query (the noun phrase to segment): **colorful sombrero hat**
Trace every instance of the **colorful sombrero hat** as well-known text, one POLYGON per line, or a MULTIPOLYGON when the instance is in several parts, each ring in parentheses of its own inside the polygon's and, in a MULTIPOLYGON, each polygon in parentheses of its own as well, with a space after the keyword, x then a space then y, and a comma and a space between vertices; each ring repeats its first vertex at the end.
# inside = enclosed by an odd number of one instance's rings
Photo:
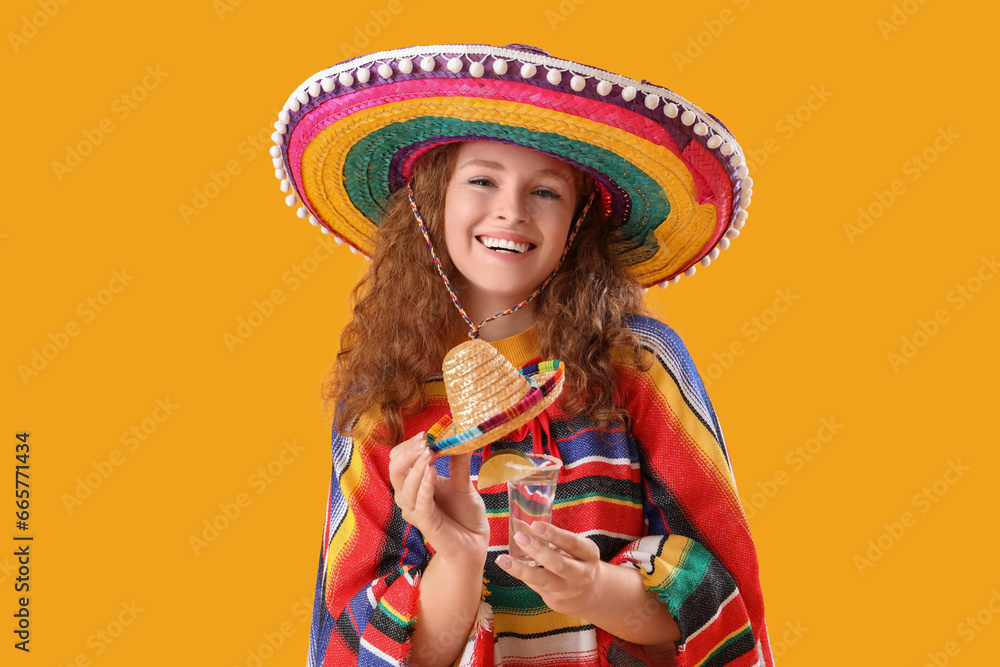
POLYGON ((529 366, 519 371, 490 344, 476 338, 452 348, 444 359, 442 370, 450 411, 426 432, 428 447, 439 455, 461 454, 481 448, 516 430, 539 414, 557 398, 564 386, 564 365, 557 360, 529 366))
POLYGON ((739 145, 721 121, 667 89, 549 55, 527 46, 439 45, 419 46, 375 53, 345 61, 309 77, 288 99, 275 124, 271 154, 288 206, 298 206, 297 213, 357 251, 371 257, 381 210, 391 193, 406 184, 416 159, 432 147, 452 141, 486 139, 523 145, 552 155, 592 175, 599 184, 602 208, 618 230, 614 249, 641 285, 665 285, 708 265, 739 234, 747 215, 752 183, 739 145))

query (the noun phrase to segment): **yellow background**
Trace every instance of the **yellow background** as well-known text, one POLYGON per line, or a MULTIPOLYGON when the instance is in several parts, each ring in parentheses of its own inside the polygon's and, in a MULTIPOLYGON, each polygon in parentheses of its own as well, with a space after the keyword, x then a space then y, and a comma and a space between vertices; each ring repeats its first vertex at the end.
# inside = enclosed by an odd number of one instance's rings
POLYGON ((344 58, 346 44, 368 51, 422 43, 529 43, 564 57, 668 86, 722 119, 738 137, 751 163, 755 191, 744 233, 709 267, 648 298, 687 342, 719 415, 758 549, 772 647, 781 665, 926 665, 993 665, 1000 649, 999 585, 995 474, 998 440, 988 415, 995 412, 999 281, 986 263, 1000 250, 994 186, 998 12, 990 3, 896 2, 561 2, 465 3, 406 0, 385 25, 373 23, 388 2, 295 4, 256 1, 157 3, 11 0, 3 8, 4 212, 0 227, 3 314, 0 523, 0 652, 2 664, 92 665, 182 664, 247 666, 262 644, 284 637, 264 666, 303 664, 330 474, 329 424, 322 416, 318 385, 334 358, 350 291, 365 261, 340 247, 297 284, 284 278, 319 248, 321 235, 284 205, 266 148, 277 109, 305 77, 344 58), (31 653, 13 650, 14 433, 31 433, 31 653), (277 289, 284 299, 246 341, 230 350, 223 337, 277 289), (197 555, 189 540, 239 498, 250 503, 197 555), (114 128, 68 173, 52 166, 103 124, 114 128), (181 213, 232 161, 235 173, 196 216, 181 213), (66 496, 108 464, 114 472, 68 509, 66 496), (861 234, 848 238, 860 207, 878 213, 879 198, 888 203, 861 234), (19 370, 48 344, 51 360, 26 381, 19 370), (121 435, 145 424, 148 435, 132 451, 121 435), (117 632, 118 617, 130 622, 109 645, 97 633, 117 632), (270 465, 281 472, 264 483, 256 471, 270 465), (912 156, 927 153, 928 169, 915 171, 912 156), (919 344, 901 364, 904 337, 919 344), (781 292, 792 305, 771 311, 781 292), (131 275, 122 289, 113 272, 131 275), (88 298, 107 302, 90 313, 88 298), (808 462, 794 452, 812 446, 808 462), (59 337, 74 322, 78 335, 59 337))

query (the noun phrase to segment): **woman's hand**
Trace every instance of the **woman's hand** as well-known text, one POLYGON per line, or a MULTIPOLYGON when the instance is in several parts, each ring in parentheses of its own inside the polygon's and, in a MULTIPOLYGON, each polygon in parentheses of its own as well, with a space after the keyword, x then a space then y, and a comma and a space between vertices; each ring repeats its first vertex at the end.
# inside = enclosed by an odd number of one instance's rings
POLYGON ((602 570, 599 549, 594 542, 573 532, 558 528, 550 524, 536 521, 531 526, 530 536, 528 531, 518 532, 515 537, 522 551, 531 557, 545 569, 533 567, 512 559, 507 555, 501 555, 497 560, 498 565, 537 592, 551 609, 561 613, 586 619, 593 618, 592 605, 601 604, 600 596, 594 594, 600 590, 602 570))
POLYGON ((484 561, 490 533, 483 499, 472 484, 470 473, 471 453, 451 456, 449 462, 449 478, 438 476, 433 464, 434 454, 427 447, 424 432, 394 447, 390 453, 389 472, 396 504, 400 507, 403 519, 418 528, 424 537, 444 559, 457 561, 473 558, 484 561))

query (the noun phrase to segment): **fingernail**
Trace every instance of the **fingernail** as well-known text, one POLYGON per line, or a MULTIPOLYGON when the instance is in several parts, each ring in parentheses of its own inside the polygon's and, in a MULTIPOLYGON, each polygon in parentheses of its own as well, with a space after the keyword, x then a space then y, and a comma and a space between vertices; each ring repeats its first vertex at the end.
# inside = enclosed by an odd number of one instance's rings
POLYGON ((536 521, 531 524, 531 528, 534 533, 541 535, 545 533, 548 524, 540 521, 536 521))
POLYGON ((521 532, 515 533, 515 540, 519 545, 523 546, 527 546, 531 542, 531 538, 527 535, 521 532))
POLYGON ((419 451, 425 447, 425 442, 421 439, 418 438, 413 441, 412 447, 414 451, 419 451))
POLYGON ((509 569, 512 564, 512 559, 506 555, 502 555, 497 558, 497 563, 501 568, 505 569, 509 569))

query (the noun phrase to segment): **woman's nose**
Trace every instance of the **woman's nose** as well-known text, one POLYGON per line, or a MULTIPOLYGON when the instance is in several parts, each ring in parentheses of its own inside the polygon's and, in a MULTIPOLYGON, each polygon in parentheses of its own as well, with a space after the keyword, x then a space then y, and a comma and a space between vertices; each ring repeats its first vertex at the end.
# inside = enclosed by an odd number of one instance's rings
POLYGON ((526 197, 512 187, 501 191, 496 201, 496 208, 495 212, 498 218, 510 223, 518 223, 527 220, 527 204, 526 197))

